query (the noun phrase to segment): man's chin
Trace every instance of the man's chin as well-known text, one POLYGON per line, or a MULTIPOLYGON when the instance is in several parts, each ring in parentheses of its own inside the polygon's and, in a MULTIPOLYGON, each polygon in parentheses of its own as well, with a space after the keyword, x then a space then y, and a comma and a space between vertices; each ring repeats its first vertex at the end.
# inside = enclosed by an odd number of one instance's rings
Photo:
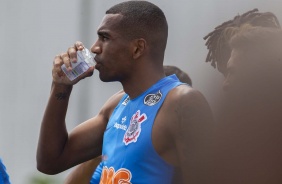
POLYGON ((99 77, 102 82, 115 82, 118 81, 110 77, 108 77, 101 75, 101 74, 100 72, 99 77))

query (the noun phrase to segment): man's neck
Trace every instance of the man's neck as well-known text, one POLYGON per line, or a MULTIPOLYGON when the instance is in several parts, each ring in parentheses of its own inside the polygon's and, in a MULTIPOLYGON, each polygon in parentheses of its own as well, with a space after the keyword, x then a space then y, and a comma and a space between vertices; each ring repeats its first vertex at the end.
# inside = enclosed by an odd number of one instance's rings
POLYGON ((140 95, 161 79, 165 77, 163 70, 156 71, 149 71, 149 69, 146 71, 139 74, 141 75, 138 75, 138 73, 133 74, 130 78, 123 81, 121 81, 125 93, 129 95, 130 99, 133 99, 139 96, 140 95))

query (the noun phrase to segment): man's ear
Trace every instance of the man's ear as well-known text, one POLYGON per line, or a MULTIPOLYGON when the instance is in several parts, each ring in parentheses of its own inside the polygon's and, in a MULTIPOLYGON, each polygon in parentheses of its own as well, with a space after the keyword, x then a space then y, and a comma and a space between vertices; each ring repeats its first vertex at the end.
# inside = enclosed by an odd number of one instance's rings
POLYGON ((137 59, 144 54, 147 44, 146 46, 146 40, 142 38, 140 38, 135 40, 134 41, 133 55, 133 59, 137 60, 135 59, 137 59))

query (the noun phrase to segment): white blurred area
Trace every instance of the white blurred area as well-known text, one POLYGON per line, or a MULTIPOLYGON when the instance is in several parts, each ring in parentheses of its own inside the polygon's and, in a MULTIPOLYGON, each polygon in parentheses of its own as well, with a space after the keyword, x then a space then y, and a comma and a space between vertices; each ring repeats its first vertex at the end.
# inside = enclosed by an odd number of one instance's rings
MULTIPOLYGON (((0 0, 0 56, 1 60, 0 75, 0 156, 6 165, 12 184, 28 184, 30 177, 39 173, 36 168, 36 149, 41 121, 50 91, 52 61, 55 55, 64 51, 76 41, 81 40, 89 49, 96 39, 96 30, 106 10, 111 6, 122 1, 118 0, 83 0, 79 1, 71 0, 51 0, 45 1, 31 0, 27 1, 15 0, 11 1, 5 0, 0 0)), ((276 14, 278 19, 282 20, 282 0, 174 0, 151 0, 165 12, 169 26, 169 37, 165 60, 165 64, 176 65, 189 74, 193 82, 193 86, 201 91, 212 105, 213 95, 220 86, 222 81, 222 76, 208 64, 205 61, 207 51, 202 38, 216 26, 240 13, 256 8, 263 12, 270 11, 276 14)), ((71 98, 67 119, 68 130, 70 130, 78 124, 95 115, 108 97, 122 88, 119 83, 102 83, 99 79, 97 70, 93 76, 75 85, 71 98)), ((63 173, 53 177, 64 178, 68 172, 63 173)))

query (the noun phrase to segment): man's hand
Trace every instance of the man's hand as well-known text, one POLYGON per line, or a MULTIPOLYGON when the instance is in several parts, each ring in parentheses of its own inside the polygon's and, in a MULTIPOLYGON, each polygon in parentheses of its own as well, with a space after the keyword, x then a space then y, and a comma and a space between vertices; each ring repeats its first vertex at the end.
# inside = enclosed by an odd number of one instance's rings
POLYGON ((86 77, 88 77, 92 76, 94 69, 94 67, 90 67, 87 71, 74 80, 72 81, 68 79, 68 78, 62 70, 61 67, 64 63, 68 71, 71 71, 72 69, 72 63, 76 63, 77 61, 77 51, 80 51, 84 49, 82 42, 78 41, 74 44, 74 46, 69 48, 67 51, 67 52, 62 53, 59 55, 55 56, 53 63, 53 71, 52 69, 53 82, 54 84, 67 85, 73 85, 75 84, 86 77))

